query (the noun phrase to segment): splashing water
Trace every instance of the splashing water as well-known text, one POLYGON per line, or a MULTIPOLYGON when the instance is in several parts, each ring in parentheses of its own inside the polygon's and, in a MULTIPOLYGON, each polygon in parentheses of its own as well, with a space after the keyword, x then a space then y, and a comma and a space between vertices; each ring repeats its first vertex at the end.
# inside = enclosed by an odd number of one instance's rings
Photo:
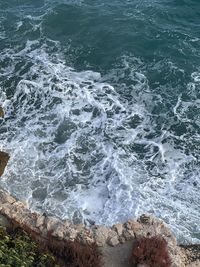
MULTIPOLYGON (((199 207, 200 196, 199 179, 200 175, 199 150, 200 103, 199 99, 200 85, 200 70, 190 72, 190 77, 186 79, 186 69, 178 67, 172 60, 163 59, 149 63, 131 53, 118 57, 115 64, 102 74, 91 70, 77 71, 68 65, 65 55, 72 49, 69 43, 64 52, 60 41, 56 41, 46 37, 44 31, 47 15, 49 20, 57 10, 48 9, 47 13, 33 16, 26 15, 24 20, 16 20, 14 31, 25 36, 31 32, 31 38, 10 48, 6 47, 0 53, 1 68, 0 73, 0 101, 5 111, 5 119, 0 121, 0 149, 8 151, 11 157, 6 171, 0 182, 1 186, 19 198, 27 201, 32 209, 46 212, 64 218, 69 218, 75 222, 83 221, 87 223, 95 222, 109 225, 148 212, 165 219, 181 241, 192 241, 199 242, 199 207), (171 82, 166 83, 170 76, 171 82), (183 84, 182 79, 188 80, 183 84)), ((7 34, 1 30, 0 39, 5 40, 7 34)))

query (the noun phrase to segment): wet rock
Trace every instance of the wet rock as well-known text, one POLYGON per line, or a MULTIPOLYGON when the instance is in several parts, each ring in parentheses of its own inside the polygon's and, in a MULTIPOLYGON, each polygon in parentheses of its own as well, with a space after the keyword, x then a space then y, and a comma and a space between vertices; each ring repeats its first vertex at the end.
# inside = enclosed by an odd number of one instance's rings
POLYGON ((2 107, 0 105, 0 118, 4 118, 4 111, 2 107))
POLYGON ((153 217, 147 214, 142 214, 144 215, 141 215, 138 221, 144 224, 152 224, 153 222, 153 217))
POLYGON ((4 175, 3 174, 9 159, 9 157, 8 153, 0 151, 0 176, 4 175))

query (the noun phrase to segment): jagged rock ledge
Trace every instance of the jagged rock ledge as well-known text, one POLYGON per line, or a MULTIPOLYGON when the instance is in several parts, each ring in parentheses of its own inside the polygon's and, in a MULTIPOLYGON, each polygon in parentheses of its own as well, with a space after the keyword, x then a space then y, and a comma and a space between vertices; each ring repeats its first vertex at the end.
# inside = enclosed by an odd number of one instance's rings
POLYGON ((77 239, 83 243, 91 243, 95 242, 100 248, 104 258, 105 266, 112 267, 121 267, 129 266, 127 258, 128 260, 132 246, 132 242, 135 238, 143 236, 153 236, 160 235, 164 237, 168 244, 169 251, 172 261, 172 267, 196 266, 200 266, 200 262, 193 263, 188 262, 189 256, 185 253, 185 249, 178 246, 176 240, 165 223, 161 220, 148 215, 141 216, 138 220, 132 219, 122 224, 116 224, 111 227, 108 227, 100 225, 95 225, 90 227, 80 224, 75 225, 67 220, 61 220, 58 218, 42 215, 36 212, 32 212, 27 206, 26 204, 14 198, 7 192, 3 190, 0 190, 0 212, 1 216, 0 220, 0 224, 7 226, 14 223, 19 225, 24 229, 34 233, 36 235, 42 240, 46 238, 50 233, 52 237, 58 240, 73 240, 77 239))

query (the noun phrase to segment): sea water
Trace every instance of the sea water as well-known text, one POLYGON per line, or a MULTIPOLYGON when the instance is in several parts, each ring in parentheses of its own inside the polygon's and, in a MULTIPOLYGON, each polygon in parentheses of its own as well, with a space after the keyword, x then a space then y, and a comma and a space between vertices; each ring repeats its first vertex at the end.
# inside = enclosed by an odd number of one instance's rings
POLYGON ((4 108, 5 118, 0 120, 0 150, 6 151, 11 155, 6 171, 0 181, 0 186, 20 199, 27 201, 32 209, 79 222, 111 225, 148 212, 165 220, 181 242, 200 242, 200 157, 200 0, 131 0, 73 0, 0 0, 0 105, 4 108))

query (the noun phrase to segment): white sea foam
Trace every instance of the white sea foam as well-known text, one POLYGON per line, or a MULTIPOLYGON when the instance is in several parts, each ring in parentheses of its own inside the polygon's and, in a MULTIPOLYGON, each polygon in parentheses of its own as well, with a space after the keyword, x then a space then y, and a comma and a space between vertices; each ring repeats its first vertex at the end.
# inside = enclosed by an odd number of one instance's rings
MULTIPOLYGON (((73 69, 65 65, 60 52, 56 54, 51 53, 45 44, 41 45, 38 41, 28 41, 26 45, 22 50, 14 51, 7 49, 0 54, 1 58, 12 57, 11 63, 1 71, 2 77, 17 75, 21 72, 16 69, 17 62, 23 59, 28 70, 19 81, 11 98, 7 98, 3 88, 1 88, 0 101, 4 108, 6 115, 1 124, 0 148, 9 152, 11 157, 6 171, 0 184, 21 199, 27 200, 33 209, 45 211, 64 218, 70 218, 76 221, 82 220, 99 223, 110 224, 140 215, 145 212, 150 212, 165 219, 172 227, 178 236, 190 239, 193 232, 193 240, 197 239, 199 214, 198 206, 200 198, 199 189, 196 181, 200 174, 197 153, 186 153, 187 147, 181 147, 187 138, 187 143, 191 146, 193 141, 186 132, 179 136, 163 126, 160 133, 156 133, 156 122, 151 112, 151 106, 155 105, 155 101, 162 102, 162 97, 158 96, 154 97, 149 88, 148 81, 144 74, 138 70, 138 66, 143 63, 138 59, 133 58, 131 68, 128 62, 124 61, 124 68, 115 70, 110 74, 116 82, 122 84, 120 91, 106 82, 108 76, 103 77, 98 73, 91 71, 77 72, 73 69), (128 72, 132 85, 128 87, 119 79, 123 79, 123 71, 128 72)), ((187 103, 180 94, 173 110, 179 121, 190 122, 189 110, 200 105, 193 88, 199 83, 199 73, 192 73, 192 82, 188 86, 190 94, 194 94, 194 101, 187 103)), ((199 124, 199 118, 197 113, 195 122, 199 124)), ((198 131, 192 135, 199 138, 198 131)))

